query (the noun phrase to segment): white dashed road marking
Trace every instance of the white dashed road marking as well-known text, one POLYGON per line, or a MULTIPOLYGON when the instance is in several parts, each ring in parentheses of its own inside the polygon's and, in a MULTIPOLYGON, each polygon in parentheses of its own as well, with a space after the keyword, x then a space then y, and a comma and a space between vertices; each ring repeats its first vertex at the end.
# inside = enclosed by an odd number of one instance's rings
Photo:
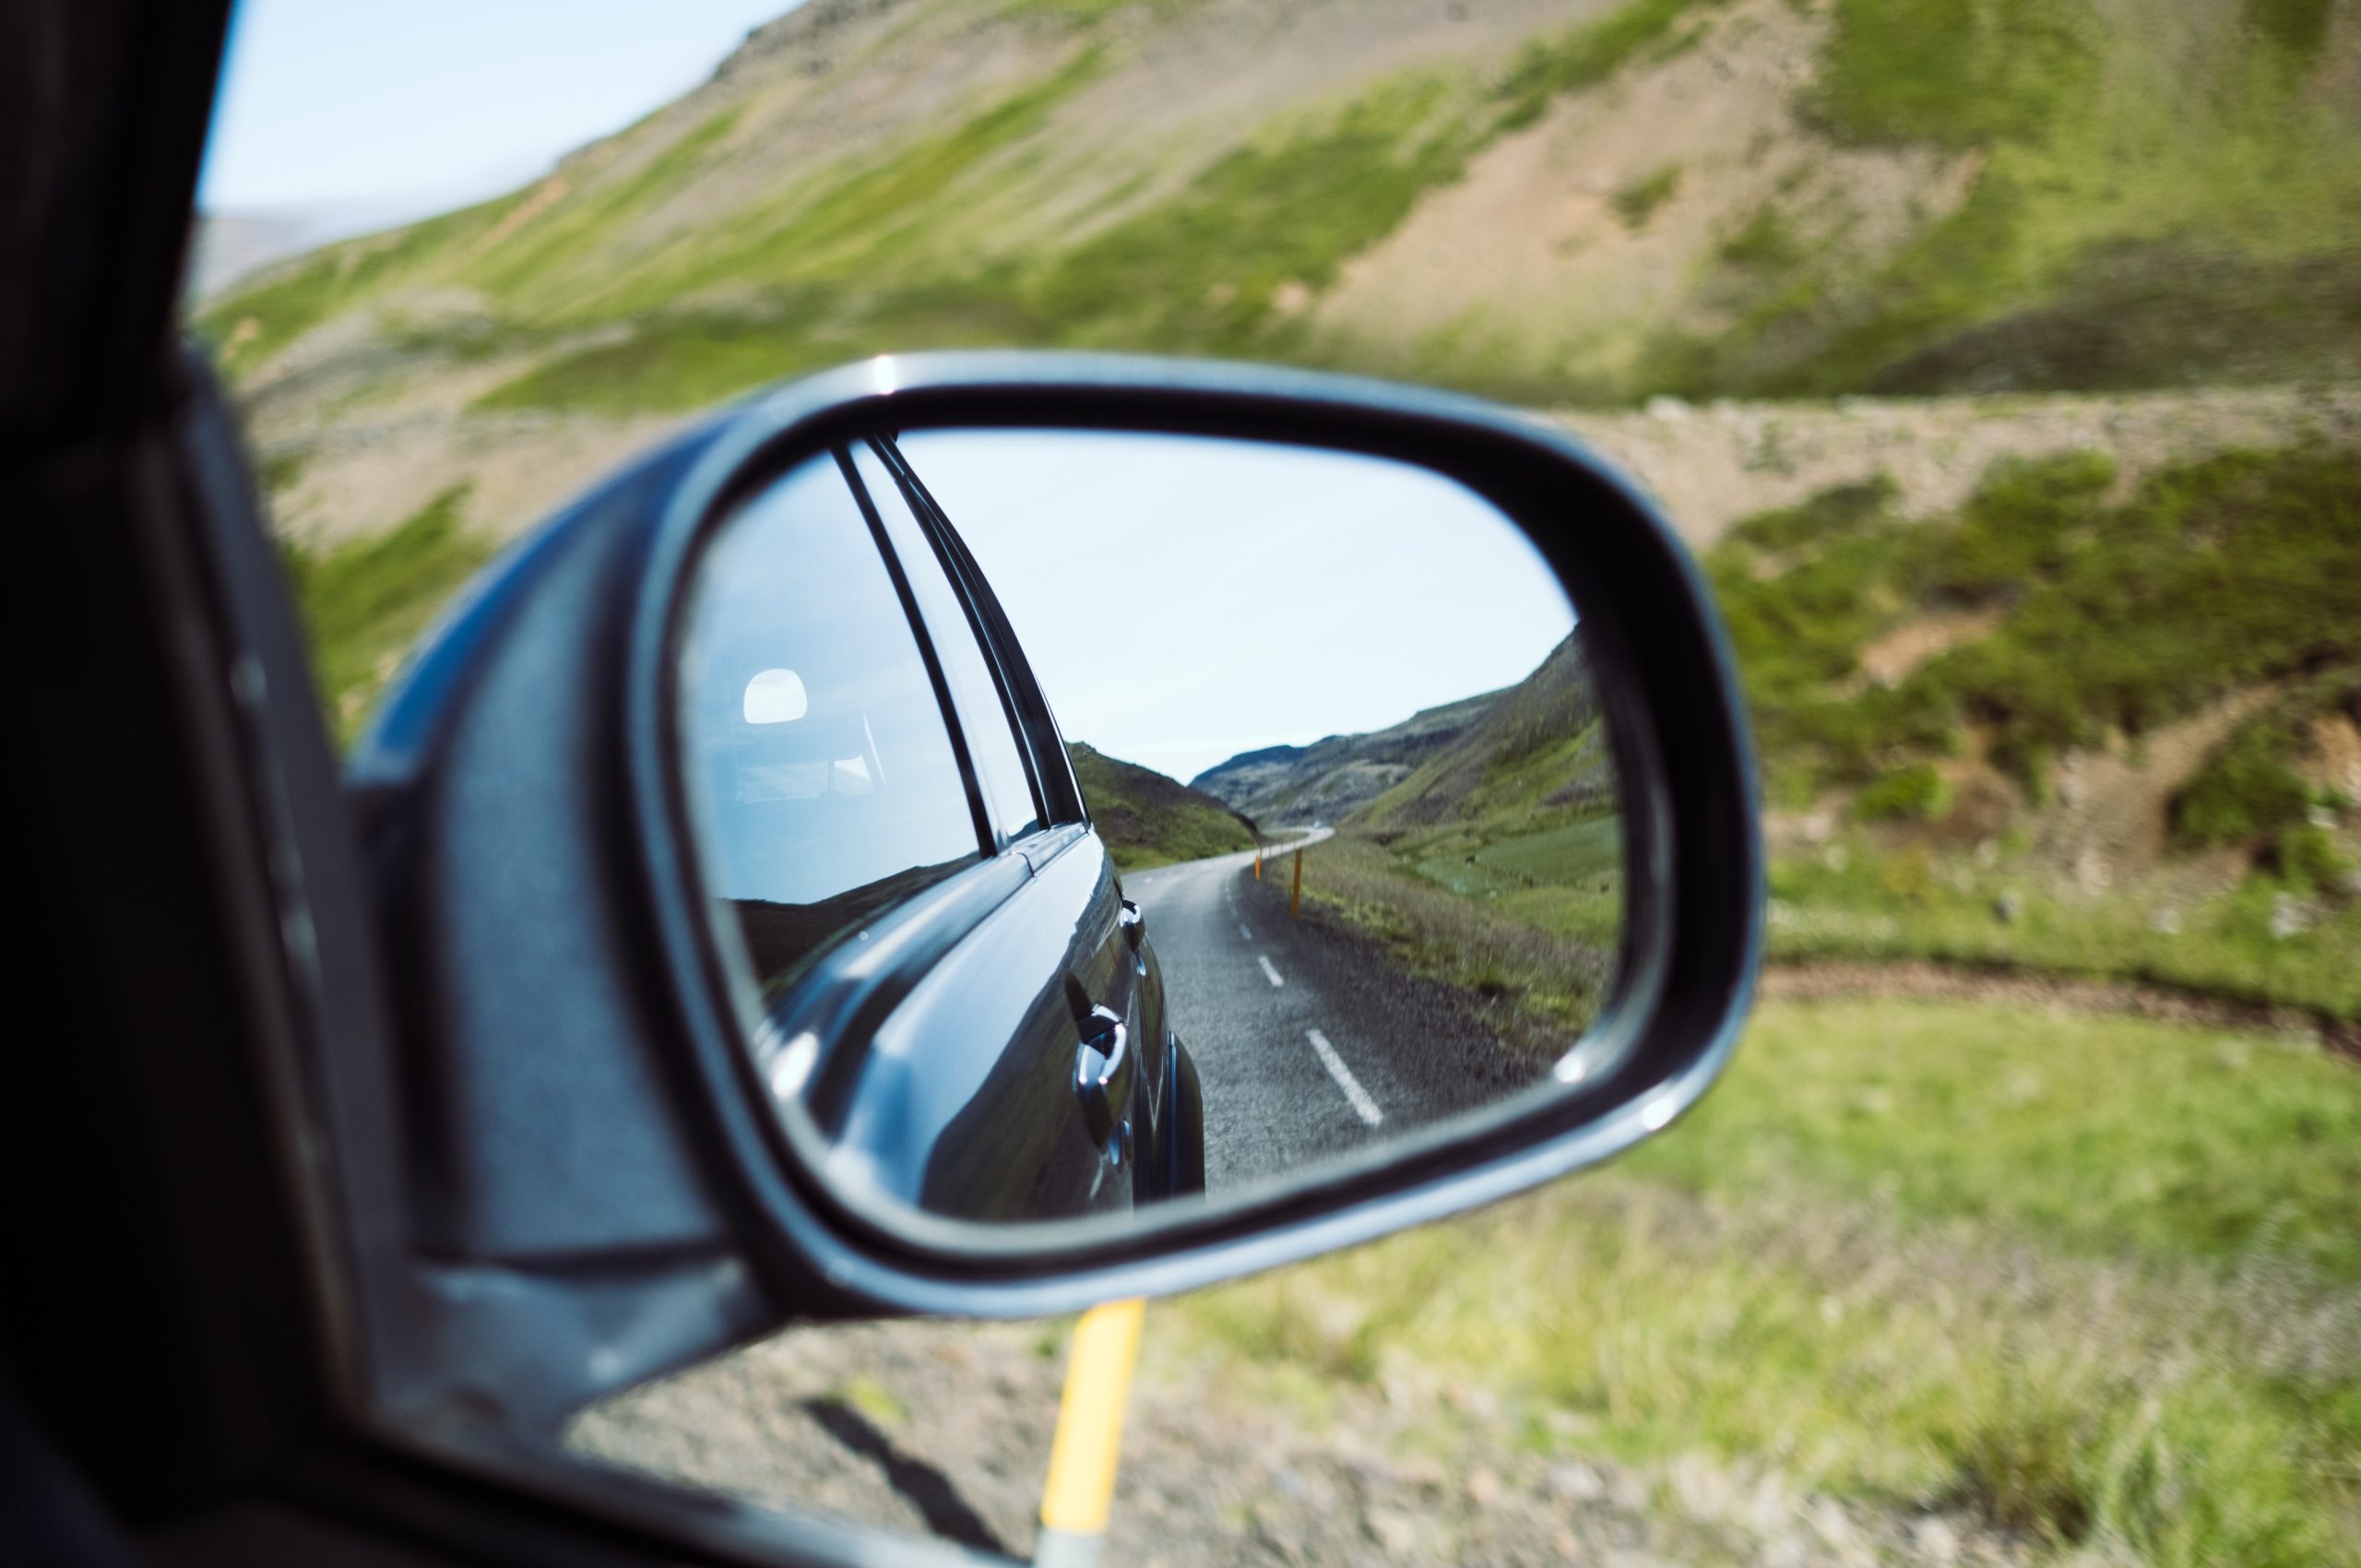
POLYGON ((1319 1029, 1308 1030, 1308 1039, 1325 1068, 1343 1091, 1356 1112, 1366 1124, 1374 1127, 1382 1121, 1382 1113, 1373 1099, 1357 1080, 1335 1050, 1319 1029))
POLYGON ((1270 982, 1275 988, 1283 986, 1285 981, 1266 956, 1258 955, 1258 961, 1270 982))
POLYGON ((1241 922, 1238 928, 1241 938, 1250 943, 1253 940, 1251 930, 1241 922))

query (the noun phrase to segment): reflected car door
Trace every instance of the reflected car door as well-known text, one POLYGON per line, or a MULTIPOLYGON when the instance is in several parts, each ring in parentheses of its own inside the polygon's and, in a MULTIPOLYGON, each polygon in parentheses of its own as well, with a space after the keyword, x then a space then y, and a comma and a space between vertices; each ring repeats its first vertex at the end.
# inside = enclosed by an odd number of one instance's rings
POLYGON ((854 462, 933 645, 984 790, 999 855, 1023 861, 1024 884, 912 992, 880 1033, 879 1052, 927 1063, 926 1073, 951 1075, 924 1098, 943 1106, 944 1087, 973 1088, 935 1134, 918 1196, 927 1211, 983 1219, 1032 1219, 1130 1206, 1148 1125, 1143 1114, 1149 1036, 1143 965, 1126 938, 1120 886, 1105 848, 1085 820, 1057 732, 996 612, 942 517, 890 448, 862 445, 854 462))

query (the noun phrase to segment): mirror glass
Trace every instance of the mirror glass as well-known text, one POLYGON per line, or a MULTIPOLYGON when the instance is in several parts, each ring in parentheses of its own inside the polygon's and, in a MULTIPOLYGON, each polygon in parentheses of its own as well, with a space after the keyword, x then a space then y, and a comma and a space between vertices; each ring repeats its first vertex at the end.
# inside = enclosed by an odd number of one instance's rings
POLYGON ((944 430, 877 434, 805 463, 742 505, 714 531, 694 575, 680 655, 679 748, 705 886, 755 1072, 797 1147, 848 1201, 986 1223, 1038 1222, 1256 1193, 1529 1094, 1561 1093, 1595 1067, 1581 1046, 1617 976, 1625 917, 1623 843, 1613 752, 1572 603, 1528 539, 1489 502, 1445 476, 1370 455, 1263 443, 1089 431, 944 430))

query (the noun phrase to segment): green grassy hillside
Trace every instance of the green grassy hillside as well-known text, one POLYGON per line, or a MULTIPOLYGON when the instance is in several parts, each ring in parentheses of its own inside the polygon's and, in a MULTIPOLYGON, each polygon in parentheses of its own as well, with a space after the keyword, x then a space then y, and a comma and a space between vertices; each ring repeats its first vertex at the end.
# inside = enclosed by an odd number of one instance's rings
POLYGON ((1134 870, 1252 849, 1258 839, 1253 823, 1213 798, 1155 771, 1103 754, 1083 742, 1069 742, 1069 753, 1094 825, 1121 869, 1134 870))
POLYGON ((1450 745, 1354 815, 1355 826, 1380 830, 1476 822, 1505 823, 1522 831, 1612 812, 1613 781, 1599 707, 1579 641, 1571 634, 1525 681, 1491 697, 1474 723, 1450 745))
POLYGON ((1957 515, 1919 520, 1897 516, 1885 485, 1855 485, 1739 524, 1706 561, 1741 661, 1774 813, 1774 951, 1797 956, 1929 957, 2156 980, 2244 1001, 2291 1003, 2339 1019, 2361 1018, 2358 780, 2346 756, 2361 730, 2361 463, 2350 452, 2308 448, 2234 454, 2159 472, 2118 498, 2108 461, 2094 454, 1996 465, 1957 515))
POLYGON ((1454 707, 1465 711, 1394 783, 1343 819, 1334 838, 1306 853, 1306 913, 1373 939, 1413 971, 1468 991, 1504 1036, 1550 1057, 1596 1014, 1613 974, 1622 919, 1622 850, 1610 744, 1579 641, 1571 635, 1524 682, 1454 707))
MULTIPOLYGON (((2235 454, 2157 475, 2121 503, 2108 499, 2113 467, 2096 453, 1996 468, 1957 517, 1918 523, 1893 516, 1876 482, 1827 493, 1794 510, 1752 517, 1713 552, 1710 566, 1762 729, 1774 797, 1798 802, 1829 784, 1871 785, 1872 814, 1932 815, 1940 794, 1902 787, 1940 757, 1964 755, 1973 741, 2032 800, 2047 796, 2059 753, 2153 731, 2245 687, 2361 660, 2361 457, 2348 452, 2235 454), (1859 680, 1861 649, 1880 635, 1931 612, 1980 611, 1995 615, 1989 631, 1867 690, 1859 680)), ((2298 798, 2241 802, 2220 791, 2217 804, 2181 824, 2190 839, 2230 837, 2232 818, 2256 831, 2293 826, 2307 803, 2298 798)), ((2347 683, 2321 684, 2321 703, 2337 701, 2347 683)))
POLYGON ((2014 387, 2111 387, 2361 374, 2361 121, 2350 89, 2361 30, 2327 0, 2173 0, 2127 15, 2120 0, 1593 0, 1548 14, 1509 0, 1471 0, 1457 29, 1402 7, 1303 0, 1249 12, 1210 1, 1044 7, 991 0, 910 0, 876 9, 817 0, 758 35, 712 82, 506 197, 284 264, 208 305, 201 321, 242 389, 265 399, 379 398, 422 378, 484 409, 683 410, 823 362, 912 347, 1018 342, 1215 352, 1398 372, 1532 400, 2014 387), (1648 159, 1597 140, 1619 115, 1703 89, 1727 97, 1728 144, 1668 113, 1648 159), (1583 213, 1513 271, 1488 272, 1486 255, 1532 250, 1538 212, 1583 213), (1461 281, 1439 296, 1418 281, 1441 268, 1461 281), (1259 58, 1258 88, 1241 101, 1237 74, 1259 58))
POLYGON ((280 552, 307 638, 321 700, 339 741, 350 740, 366 710, 388 683, 404 655, 446 602, 492 553, 483 540, 459 526, 465 486, 446 491, 389 533, 328 552, 285 544, 280 552))

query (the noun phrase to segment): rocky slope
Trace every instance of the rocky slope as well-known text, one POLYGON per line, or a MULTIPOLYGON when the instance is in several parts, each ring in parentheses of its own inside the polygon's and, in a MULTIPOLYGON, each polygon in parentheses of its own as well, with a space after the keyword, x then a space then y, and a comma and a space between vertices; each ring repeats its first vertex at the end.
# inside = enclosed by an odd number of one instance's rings
POLYGON ((1447 750, 1480 719, 1499 694, 1484 694, 1422 711, 1388 729, 1369 733, 1330 736, 1306 746, 1279 745, 1240 754, 1196 776, 1191 786, 1263 821, 1293 825, 1339 820, 1410 777, 1427 760, 1447 750))

